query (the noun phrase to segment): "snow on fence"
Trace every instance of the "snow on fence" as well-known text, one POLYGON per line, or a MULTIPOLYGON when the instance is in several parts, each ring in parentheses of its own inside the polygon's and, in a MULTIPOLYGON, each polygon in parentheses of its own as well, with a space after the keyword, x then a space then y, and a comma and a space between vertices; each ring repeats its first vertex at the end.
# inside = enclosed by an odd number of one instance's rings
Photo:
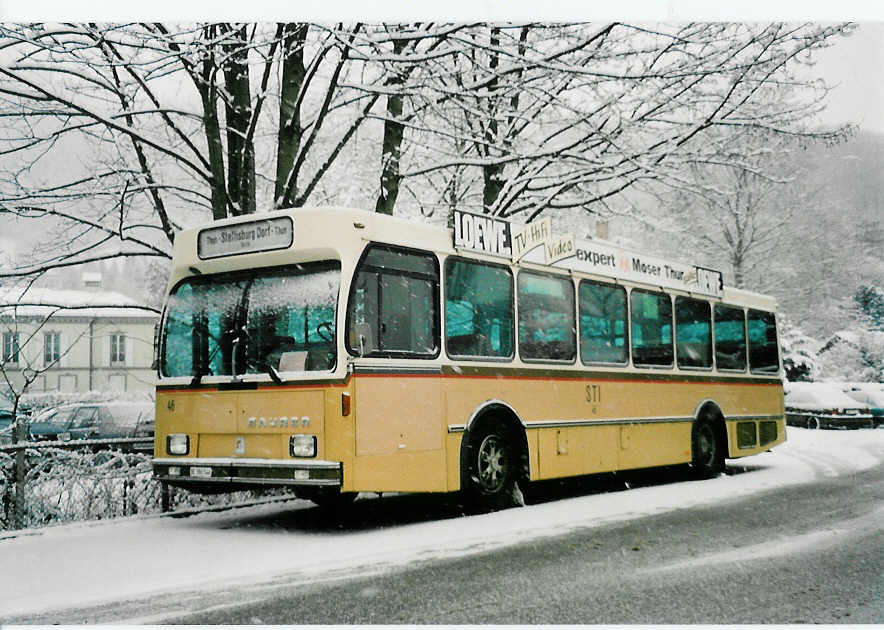
MULTIPOLYGON (((115 518, 141 514, 158 514, 164 511, 163 489, 160 483, 152 478, 151 454, 119 450, 121 442, 134 440, 90 440, 66 443, 63 447, 56 443, 36 443, 0 448, 0 530, 32 528, 61 523, 115 518), (25 467, 24 498, 21 514, 15 515, 15 459, 17 450, 24 450, 25 467)), ((181 490, 169 490, 167 510, 198 509, 246 502, 267 495, 269 491, 240 492, 208 496, 189 493, 181 490)))

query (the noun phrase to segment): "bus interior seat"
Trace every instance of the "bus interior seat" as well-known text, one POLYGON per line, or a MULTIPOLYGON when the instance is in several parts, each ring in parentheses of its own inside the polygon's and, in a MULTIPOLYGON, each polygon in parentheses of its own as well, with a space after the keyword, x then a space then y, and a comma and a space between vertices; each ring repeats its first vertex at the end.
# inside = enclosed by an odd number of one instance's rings
POLYGON ((447 339, 447 345, 448 353, 453 355, 468 356, 488 356, 492 355, 489 339, 485 335, 478 333, 462 335, 452 336, 447 339))
POLYGON ((305 372, 309 351, 288 351, 281 353, 279 361, 279 372, 305 372))

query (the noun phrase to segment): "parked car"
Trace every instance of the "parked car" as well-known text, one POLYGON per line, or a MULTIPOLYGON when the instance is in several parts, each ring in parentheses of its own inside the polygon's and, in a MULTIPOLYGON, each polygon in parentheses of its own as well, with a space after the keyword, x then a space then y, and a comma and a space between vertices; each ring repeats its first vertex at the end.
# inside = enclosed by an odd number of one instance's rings
POLYGON ((786 386, 785 402, 786 420, 789 425, 816 429, 823 428, 871 428, 875 425, 869 406, 850 397, 837 385, 828 383, 791 383, 786 386))
MULTIPOLYGON (((31 439, 38 441, 61 441, 142 437, 154 437, 154 403, 103 402, 101 403, 79 403, 66 405, 44 412, 33 419, 30 426, 31 439)), ((149 451, 153 449, 152 442, 144 445, 134 445, 134 450, 149 451)))
POLYGON ((873 416, 873 420, 876 427, 884 426, 884 383, 847 383, 844 390, 847 395, 855 400, 866 404, 870 407, 870 411, 873 416))

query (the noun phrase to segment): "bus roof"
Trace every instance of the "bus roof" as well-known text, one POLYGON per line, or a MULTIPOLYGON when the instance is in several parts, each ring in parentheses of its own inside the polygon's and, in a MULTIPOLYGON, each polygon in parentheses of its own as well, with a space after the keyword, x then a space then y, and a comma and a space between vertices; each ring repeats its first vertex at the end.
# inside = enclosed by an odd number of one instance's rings
POLYGON ((691 293, 696 293, 764 310, 775 310, 775 301, 771 297, 721 285, 721 274, 717 271, 665 260, 628 250, 602 240, 582 241, 567 235, 553 235, 549 218, 524 226, 492 217, 455 211, 455 230, 363 210, 340 207, 305 207, 223 219, 209 224, 181 231, 175 239, 170 288, 184 277, 252 267, 276 266, 318 260, 354 260, 366 242, 380 242, 449 254, 465 252, 487 260, 544 266, 691 293))

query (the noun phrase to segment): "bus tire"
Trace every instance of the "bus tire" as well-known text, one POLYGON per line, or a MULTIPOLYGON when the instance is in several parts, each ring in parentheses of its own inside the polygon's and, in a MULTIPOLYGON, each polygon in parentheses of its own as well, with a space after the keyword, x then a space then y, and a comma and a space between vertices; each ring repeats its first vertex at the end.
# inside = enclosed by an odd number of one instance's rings
POLYGON ((691 440, 692 448, 692 457, 691 466, 696 477, 704 479, 714 477, 724 471, 724 449, 725 445, 723 441, 715 419, 705 416, 698 419, 693 423, 691 440))
POLYGON ((511 434, 503 423, 497 420, 490 420, 483 423, 475 429, 467 449, 463 479, 463 492, 465 505, 470 512, 488 512, 512 507, 517 504, 516 493, 516 484, 519 466, 519 454, 513 443, 511 434))

